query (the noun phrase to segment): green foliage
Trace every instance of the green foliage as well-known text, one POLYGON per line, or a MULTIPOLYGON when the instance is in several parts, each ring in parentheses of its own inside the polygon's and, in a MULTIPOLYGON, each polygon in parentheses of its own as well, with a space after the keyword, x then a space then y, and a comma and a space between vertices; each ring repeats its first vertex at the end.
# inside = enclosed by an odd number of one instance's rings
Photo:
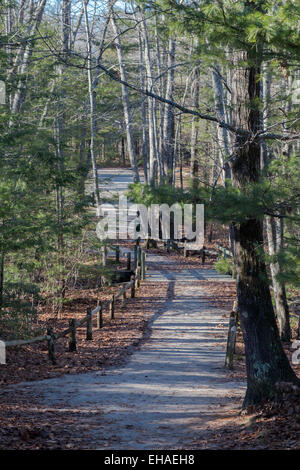
POLYGON ((1 314, 0 325, 0 337, 8 339, 23 338, 30 338, 36 330, 35 323, 37 316, 37 306, 40 299, 38 287, 34 284, 24 283, 20 281, 16 282, 10 282, 6 282, 3 294, 1 314))
POLYGON ((152 204, 166 204, 171 205, 175 203, 183 204, 196 203, 203 203, 205 199, 206 191, 205 189, 198 189, 184 190, 167 184, 163 184, 156 186, 146 185, 142 183, 134 183, 129 186, 129 190, 127 194, 129 199, 137 203, 146 205, 148 207, 152 204))
POLYGON ((288 236, 285 243, 285 248, 278 253, 277 258, 280 264, 281 268, 280 273, 278 277, 280 281, 284 282, 291 286, 295 288, 299 288, 300 282, 300 239, 295 240, 288 236))
POLYGON ((261 59, 277 58, 279 61, 284 56, 295 60, 300 50, 300 40, 298 32, 298 22, 300 18, 300 9, 299 2, 280 2, 273 0, 234 1, 228 0, 220 2, 213 0, 203 0, 199 6, 189 2, 178 2, 174 0, 162 0, 154 3, 164 9, 169 8, 168 15, 172 24, 176 24, 178 31, 197 35, 199 39, 201 48, 204 53, 209 53, 212 63, 216 57, 226 60, 225 51, 229 49, 238 49, 247 50, 250 54, 255 50, 256 58, 259 53, 257 46, 265 45, 265 48, 260 48, 261 59))
POLYGON ((233 260, 230 258, 226 258, 222 257, 218 259, 214 264, 215 269, 221 274, 223 274, 232 275, 234 268, 233 264, 233 260))

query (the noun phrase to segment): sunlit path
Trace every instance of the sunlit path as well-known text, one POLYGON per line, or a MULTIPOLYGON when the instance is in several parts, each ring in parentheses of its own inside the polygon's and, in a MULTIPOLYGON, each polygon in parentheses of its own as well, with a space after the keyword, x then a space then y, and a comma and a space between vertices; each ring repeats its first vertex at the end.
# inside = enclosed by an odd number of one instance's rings
MULTIPOLYGON (((243 384, 231 383, 227 381, 224 365, 226 333, 228 320, 223 311, 211 306, 203 288, 189 285, 177 273, 169 272, 176 280, 169 280, 169 296, 162 311, 157 312, 153 320, 151 334, 125 367, 112 369, 104 374, 96 373, 69 376, 32 383, 24 386, 34 394, 38 394, 42 403, 48 407, 59 404, 63 409, 67 407, 83 410, 91 415, 91 440, 93 448, 102 449, 167 449, 180 447, 190 442, 195 432, 207 427, 228 406, 233 407, 232 398, 239 398, 243 392, 243 384)), ((149 277, 149 282, 155 279, 159 282, 168 280, 168 276, 158 271, 149 277)))

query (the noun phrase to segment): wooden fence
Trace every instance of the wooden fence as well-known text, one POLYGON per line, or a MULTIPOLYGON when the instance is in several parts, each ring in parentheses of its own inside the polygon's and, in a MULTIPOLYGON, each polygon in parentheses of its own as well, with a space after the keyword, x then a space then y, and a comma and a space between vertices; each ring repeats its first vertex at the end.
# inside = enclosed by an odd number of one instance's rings
MULTIPOLYGON (((40 342, 47 341, 48 345, 48 352, 49 358, 53 364, 56 364, 55 343, 58 339, 68 336, 69 340, 69 351, 76 351, 77 346, 76 329, 86 324, 86 340, 92 340, 93 334, 93 318, 97 317, 97 329, 101 329, 103 326, 103 310, 108 307, 111 319, 115 319, 115 305, 117 300, 121 298, 122 300, 122 305, 125 305, 128 291, 130 290, 130 298, 134 298, 136 289, 140 286, 140 282, 145 279, 146 267, 146 253, 141 249, 137 243, 135 251, 135 274, 131 275, 131 280, 122 287, 117 294, 112 295, 112 298, 108 300, 99 302, 99 303, 95 309, 87 308, 86 316, 80 320, 70 319, 68 328, 59 333, 54 333, 53 328, 47 328, 47 334, 43 336, 38 336, 34 338, 25 340, 17 340, 5 341, 5 346, 7 347, 20 346, 40 342)), ((119 257, 119 250, 116 251, 119 257)), ((126 260, 130 259, 129 255, 126 260)))

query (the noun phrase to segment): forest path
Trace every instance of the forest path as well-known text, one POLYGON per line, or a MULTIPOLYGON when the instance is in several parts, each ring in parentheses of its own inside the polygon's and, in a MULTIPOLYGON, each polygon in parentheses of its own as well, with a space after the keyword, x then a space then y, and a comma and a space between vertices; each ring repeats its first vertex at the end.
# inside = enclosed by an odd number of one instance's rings
MULTIPOLYGON (((101 197, 109 200, 113 197, 119 194, 124 194, 128 189, 128 185, 134 182, 132 170, 125 168, 122 169, 118 168, 107 168, 99 170, 99 188, 101 192, 101 197)), ((141 176, 141 182, 143 179, 141 176)))
MULTIPOLYGON (((199 270, 186 270, 174 272, 170 266, 169 271, 151 270, 145 282, 168 282, 168 296, 162 309, 155 314, 151 324, 151 332, 124 367, 110 369, 105 372, 71 375, 18 385, 26 395, 34 395, 46 410, 55 407, 56 412, 62 414, 69 410, 79 411, 85 423, 89 422, 89 447, 95 449, 135 449, 172 449, 185 448, 194 438, 203 435, 225 411, 239 406, 240 399, 244 391, 244 383, 230 382, 226 377, 224 366, 228 313, 211 305, 209 295, 201 285, 199 278, 199 270)), ((202 279, 221 281, 230 281, 229 276, 219 276, 212 270, 202 270, 202 279)), ((166 256, 149 255, 149 262, 157 266, 166 256)), ((80 426, 80 419, 74 422, 74 426, 80 426)))
MULTIPOLYGON (((221 290, 223 281, 230 282, 231 277, 219 275, 212 269, 177 269, 172 258, 160 255, 147 254, 148 273, 144 283, 168 283, 168 294, 162 307, 152 318, 148 334, 125 366, 112 368, 102 372, 71 375, 12 386, 16 393, 20 391, 43 407, 44 411, 51 410, 60 416, 74 414, 72 427, 87 429, 88 437, 82 436, 82 449, 88 440, 88 448, 120 450, 157 449, 179 449, 189 445, 194 438, 204 437, 207 429, 214 426, 215 421, 228 410, 240 406, 240 399, 244 392, 244 384, 229 381, 224 367, 226 340, 228 325, 228 312, 213 306, 210 302, 212 295, 206 290, 202 280, 219 281, 221 290)), ((109 188, 125 190, 128 180, 128 173, 126 170, 109 188)))

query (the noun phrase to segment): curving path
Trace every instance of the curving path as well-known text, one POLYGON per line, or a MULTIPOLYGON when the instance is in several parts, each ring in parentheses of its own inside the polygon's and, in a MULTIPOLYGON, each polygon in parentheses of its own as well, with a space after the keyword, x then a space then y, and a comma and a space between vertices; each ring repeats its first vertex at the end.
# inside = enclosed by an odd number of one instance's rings
MULTIPOLYGON (((96 449, 175 449, 187 447, 194 437, 200 435, 228 408, 238 406, 239 400, 244 392, 244 384, 232 383, 227 380, 224 365, 226 340, 228 324, 228 315, 223 311, 210 305, 209 297, 200 285, 200 280, 212 280, 222 282, 232 280, 227 276, 221 276, 211 269, 190 269, 177 271, 171 268, 172 260, 168 261, 168 270, 149 270, 146 282, 168 282, 169 295, 162 310, 156 313, 151 323, 151 332, 134 353, 127 364, 121 368, 113 368, 103 373, 92 373, 72 375, 14 386, 15 392, 19 389, 28 396, 38 396, 38 401, 44 405, 46 410, 53 406, 57 407, 56 412, 76 409, 89 425, 89 447, 96 449)), ((116 176, 117 170, 107 170, 107 174, 114 182, 109 188, 118 191, 126 189, 131 173, 125 170, 116 176)), ((157 266, 160 260, 166 263, 165 257, 150 255, 149 260, 157 266)))
MULTIPOLYGON (((167 279, 164 272, 152 271, 147 279, 158 282, 169 282, 169 296, 162 311, 156 313, 152 322, 151 334, 133 355, 125 367, 108 370, 104 375, 97 373, 90 373, 63 377, 24 384, 26 391, 39 396, 39 401, 48 407, 59 405, 62 411, 71 408, 79 409, 84 415, 90 417, 90 441, 93 449, 174 449, 183 448, 189 444, 194 437, 209 428, 213 421, 228 407, 236 406, 244 390, 244 384, 232 383, 227 380, 224 365, 224 355, 228 320, 224 311, 211 306, 203 288, 194 285, 198 278, 191 269, 189 273, 171 273, 175 279, 167 279)), ((212 270, 205 273, 205 279, 215 278, 216 273, 212 270)), ((159 262, 159 257, 152 256, 151 261, 159 262)), ((226 275, 219 280, 230 280, 226 275)))

